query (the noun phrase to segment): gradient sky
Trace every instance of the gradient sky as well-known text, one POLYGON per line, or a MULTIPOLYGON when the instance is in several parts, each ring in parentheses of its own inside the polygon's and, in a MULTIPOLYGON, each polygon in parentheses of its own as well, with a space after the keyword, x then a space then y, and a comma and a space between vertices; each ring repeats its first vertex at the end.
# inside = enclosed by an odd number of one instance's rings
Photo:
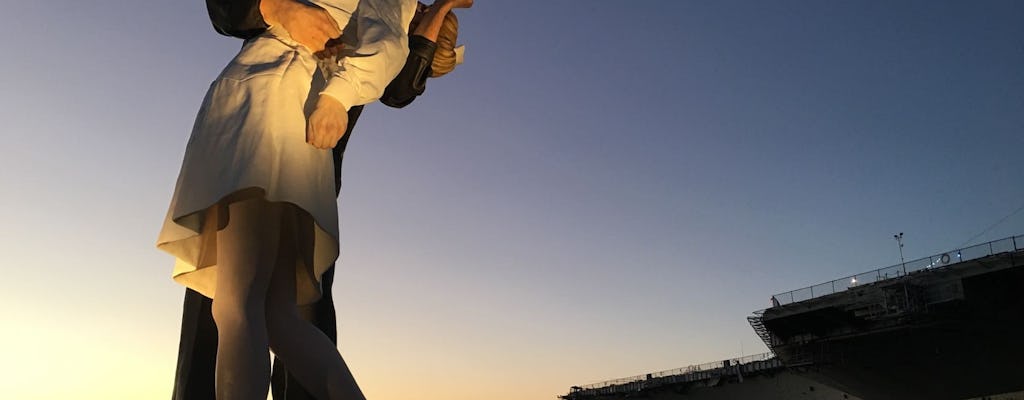
MULTIPOLYGON (((907 260, 1024 232, 1024 152, 1024 1, 734 1, 478 0, 475 8, 459 13, 468 62, 450 76, 430 82, 427 95, 403 111, 372 104, 364 113, 347 153, 341 209, 342 252, 336 287, 342 351, 371 400, 551 399, 577 385, 767 351, 744 320, 752 311, 766 307, 772 294, 896 263, 900 260, 893 234, 903 232, 907 260)), ((183 290, 169 278, 173 259, 154 248, 195 113, 210 82, 241 45, 212 31, 202 1, 6 1, 0 17, 0 104, 4 153, 0 160, 0 251, 3 269, 0 392, 13 399, 165 399, 171 394, 183 290)))

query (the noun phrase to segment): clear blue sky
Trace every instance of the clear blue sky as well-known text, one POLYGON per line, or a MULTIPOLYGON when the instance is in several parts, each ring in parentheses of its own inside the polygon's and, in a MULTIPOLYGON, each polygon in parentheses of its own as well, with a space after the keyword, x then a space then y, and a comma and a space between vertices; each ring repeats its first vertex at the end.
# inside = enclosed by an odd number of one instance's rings
MULTIPOLYGON (((1016 1, 538 1, 482 0, 461 15, 461 42, 467 45, 467 62, 449 76, 429 83, 428 94, 403 111, 372 104, 364 113, 347 153, 341 210, 342 256, 336 289, 343 351, 371 399, 551 399, 574 385, 766 351, 743 319, 779 292, 899 262, 893 234, 904 231, 907 259, 956 248, 978 234, 976 243, 1024 233, 1024 177, 1024 2, 1016 1)), ((162 398, 170 394, 183 289, 170 280, 172 259, 154 248, 195 113, 208 85, 241 44, 212 31, 202 1, 9 1, 0 15, 0 104, 5 154, 0 159, 0 254, 4 254, 2 300, 6 356, 1 391, 36 398, 162 398)))

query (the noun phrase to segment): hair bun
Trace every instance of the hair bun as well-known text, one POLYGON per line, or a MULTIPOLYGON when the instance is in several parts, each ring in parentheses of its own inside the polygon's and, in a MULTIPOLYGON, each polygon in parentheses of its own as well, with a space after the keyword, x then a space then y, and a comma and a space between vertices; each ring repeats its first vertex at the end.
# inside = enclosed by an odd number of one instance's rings
POLYGON ((461 63, 459 52, 456 51, 456 46, 458 35, 458 20, 454 12, 448 12, 443 20, 437 41, 437 49, 431 67, 431 77, 440 77, 454 70, 455 66, 461 63))

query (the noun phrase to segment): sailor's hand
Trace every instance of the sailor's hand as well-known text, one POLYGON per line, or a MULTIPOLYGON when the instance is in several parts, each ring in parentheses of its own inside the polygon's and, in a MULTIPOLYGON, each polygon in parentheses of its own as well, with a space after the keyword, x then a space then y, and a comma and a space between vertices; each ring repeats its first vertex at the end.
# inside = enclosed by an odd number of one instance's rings
POLYGON ((314 53, 323 51, 328 40, 339 37, 341 32, 333 18, 322 8, 318 6, 301 2, 296 0, 261 0, 260 5, 260 10, 266 22, 271 25, 280 25, 287 31, 291 38, 314 53))
POLYGON ((343 105, 335 99, 327 95, 320 95, 315 109, 308 119, 306 141, 310 144, 319 149, 327 149, 335 147, 337 143, 346 133, 348 121, 348 115, 343 105))
POLYGON ((344 48, 344 46, 340 38, 336 38, 334 39, 328 40, 324 49, 324 50, 314 53, 315 57, 322 60, 328 60, 332 62, 337 62, 338 59, 341 52, 344 48))

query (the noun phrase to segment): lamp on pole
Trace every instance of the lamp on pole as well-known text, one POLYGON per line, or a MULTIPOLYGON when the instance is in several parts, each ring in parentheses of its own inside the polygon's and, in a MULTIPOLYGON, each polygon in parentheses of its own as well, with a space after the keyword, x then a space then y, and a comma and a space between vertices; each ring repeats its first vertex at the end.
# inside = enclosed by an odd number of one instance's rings
POLYGON ((902 236, 903 238, 903 232, 898 233, 900 234, 894 235, 894 237, 898 244, 900 255, 901 260, 901 264, 903 268, 904 274, 906 273, 905 264, 905 262, 902 249, 903 249, 902 236))

